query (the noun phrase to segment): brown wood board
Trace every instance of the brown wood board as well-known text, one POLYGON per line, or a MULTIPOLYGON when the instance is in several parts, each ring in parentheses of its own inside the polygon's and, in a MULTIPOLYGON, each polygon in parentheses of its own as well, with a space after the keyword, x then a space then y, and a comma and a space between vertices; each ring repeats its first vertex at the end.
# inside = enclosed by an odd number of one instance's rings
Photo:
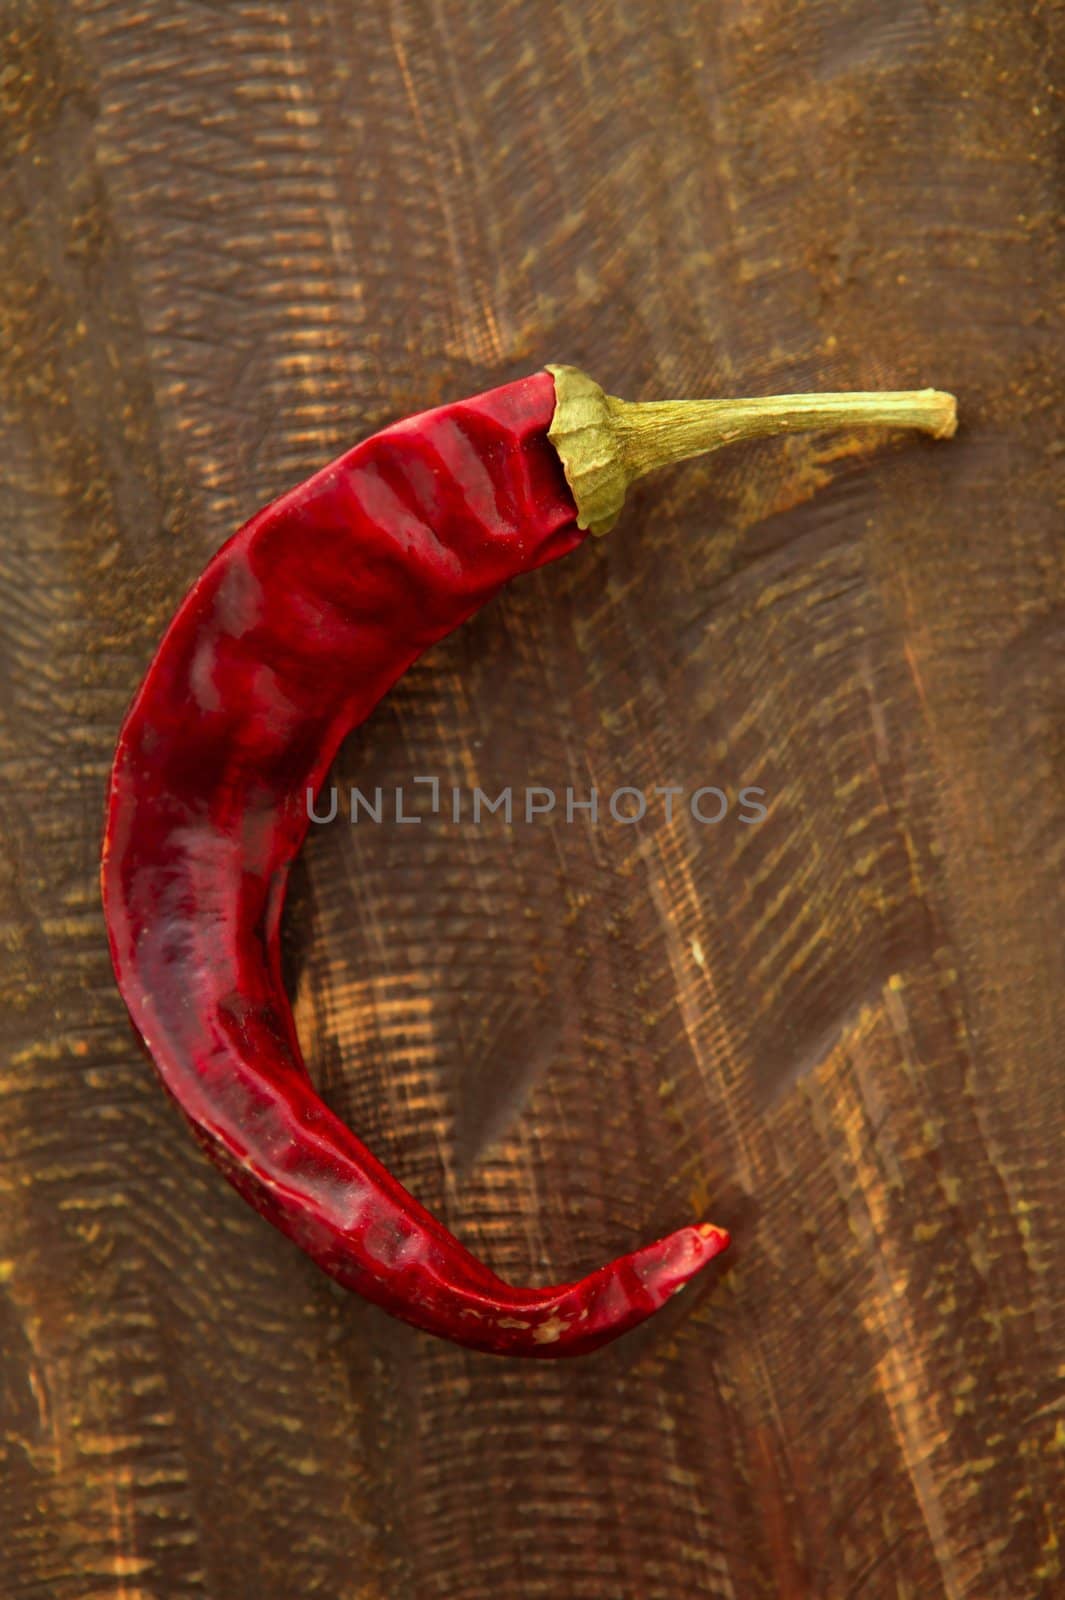
POLYGON ((1061 541, 1059 171, 1052 6, 986 0, 710 3, 270 0, 9 0, 0 10, 0 972, 0 1596, 7 1600, 447 1597, 1015 1600, 1065 1593, 1062 1551, 1062 1014, 1065 989, 1065 578, 1061 541), (534 369, 573 360, 626 397, 935 384, 958 393, 963 427, 951 444, 848 433, 748 446, 645 482, 610 538, 523 582, 418 665, 341 753, 336 783, 393 786, 427 773, 458 787, 762 786, 767 820, 703 825, 655 800, 642 820, 316 827, 292 882, 285 949, 299 1027, 322 1091, 406 1182, 507 1278, 557 1282, 695 1216, 733 1228, 728 1261, 644 1329, 590 1359, 539 1366, 475 1356, 408 1330, 334 1288, 209 1169, 132 1041, 106 953, 96 878, 104 785, 119 719, 173 608, 210 553, 252 511, 384 421, 534 369))

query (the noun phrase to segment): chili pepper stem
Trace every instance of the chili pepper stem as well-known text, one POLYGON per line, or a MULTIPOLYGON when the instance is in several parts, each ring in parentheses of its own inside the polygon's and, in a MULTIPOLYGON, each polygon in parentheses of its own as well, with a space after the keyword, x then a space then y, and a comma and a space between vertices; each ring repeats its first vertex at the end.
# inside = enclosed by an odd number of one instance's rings
POLYGON ((578 524, 596 534, 606 533, 616 520, 629 484, 649 471, 735 442, 783 433, 850 426, 874 426, 918 429, 938 438, 951 437, 957 425, 955 396, 935 390, 787 395, 754 398, 629 403, 608 395, 588 376, 574 367, 549 366, 556 385, 556 409, 548 436, 559 454, 577 506, 578 524))

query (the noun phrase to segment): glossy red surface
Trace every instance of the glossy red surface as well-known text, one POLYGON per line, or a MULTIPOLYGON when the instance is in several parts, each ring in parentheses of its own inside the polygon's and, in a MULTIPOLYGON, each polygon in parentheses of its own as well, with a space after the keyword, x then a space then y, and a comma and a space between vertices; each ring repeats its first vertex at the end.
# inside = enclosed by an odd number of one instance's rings
POLYGON ((318 791, 344 735, 364 718, 416 657, 490 599, 506 581, 571 551, 583 540, 557 456, 545 437, 554 407, 554 381, 541 374, 400 422, 364 442, 255 516, 216 554, 175 615, 122 727, 110 785, 102 870, 103 895, 115 973, 135 1027, 207 1153, 248 1201, 337 1280, 412 1324, 472 1347, 510 1355, 552 1357, 588 1351, 640 1322, 727 1244, 727 1235, 712 1227, 689 1227, 563 1286, 530 1290, 507 1286, 415 1200, 317 1096, 307 1074, 280 975, 279 929, 288 870, 308 828, 307 790, 318 791))

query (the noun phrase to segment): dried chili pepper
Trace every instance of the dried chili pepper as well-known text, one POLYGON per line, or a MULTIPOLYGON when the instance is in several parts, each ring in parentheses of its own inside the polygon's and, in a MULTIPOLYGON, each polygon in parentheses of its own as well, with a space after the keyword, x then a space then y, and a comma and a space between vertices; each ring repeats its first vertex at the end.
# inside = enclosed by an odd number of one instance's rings
POLYGON ((954 400, 937 392, 626 405, 572 368, 555 367, 487 393, 398 422, 356 447, 254 516, 217 552, 178 610, 123 723, 111 778, 102 866, 103 897, 115 974, 135 1028, 206 1151, 245 1198, 337 1280, 415 1326, 477 1349, 518 1356, 556 1357, 591 1350, 645 1319, 727 1244, 727 1233, 711 1225, 689 1226, 562 1287, 526 1289, 506 1286, 423 1208, 319 1099, 309 1079, 280 977, 279 930, 288 870, 308 828, 308 797, 320 788, 339 745, 418 655, 484 604, 512 577, 554 560, 614 522, 629 481, 656 466, 738 439, 790 429, 865 422, 917 427, 941 436, 953 432, 954 400))

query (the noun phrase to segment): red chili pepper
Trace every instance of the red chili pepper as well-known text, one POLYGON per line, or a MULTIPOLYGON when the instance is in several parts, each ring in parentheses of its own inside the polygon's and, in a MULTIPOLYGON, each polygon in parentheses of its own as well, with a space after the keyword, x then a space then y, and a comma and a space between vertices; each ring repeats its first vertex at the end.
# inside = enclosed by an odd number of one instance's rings
POLYGON ((614 521, 627 482, 652 466, 753 433, 866 419, 952 432, 953 404, 944 396, 793 397, 789 400, 623 406, 571 368, 553 368, 468 400, 400 421, 358 446, 254 516, 218 552, 180 606, 123 723, 111 778, 102 866, 103 897, 115 974, 135 1028, 207 1153, 245 1198, 337 1280, 417 1327, 481 1350, 519 1356, 563 1356, 591 1350, 643 1320, 728 1244, 727 1233, 709 1224, 685 1227, 571 1284, 541 1289, 510 1288, 470 1253, 406 1191, 314 1093, 279 972, 279 930, 288 870, 309 826, 308 794, 317 792, 344 736, 365 717, 416 657, 490 599, 508 579, 561 556, 614 521))

